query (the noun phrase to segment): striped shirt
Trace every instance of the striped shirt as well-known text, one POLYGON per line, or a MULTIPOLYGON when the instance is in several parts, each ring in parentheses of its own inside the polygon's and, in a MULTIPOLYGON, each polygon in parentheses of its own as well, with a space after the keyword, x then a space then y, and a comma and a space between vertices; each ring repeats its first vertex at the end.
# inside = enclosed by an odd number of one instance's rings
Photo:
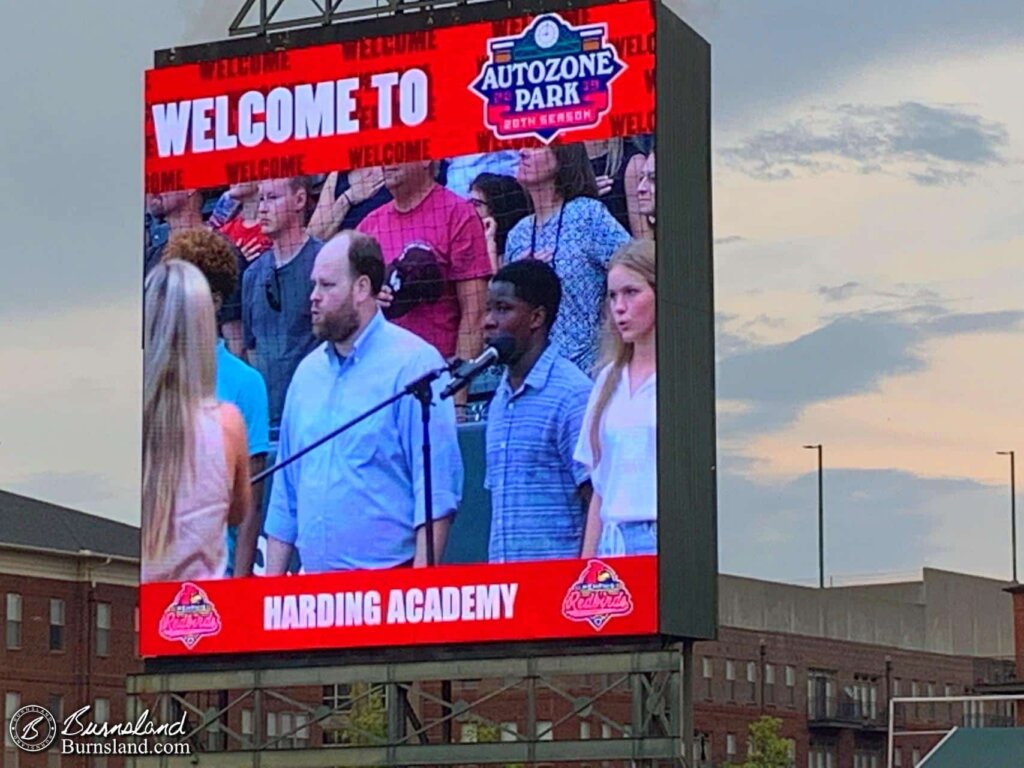
POLYGON ((561 354, 554 342, 545 350, 529 372, 520 388, 513 393, 505 372, 490 404, 486 428, 486 465, 485 484, 491 493, 492 509, 489 555, 490 563, 579 557, 585 520, 585 509, 578 489, 588 478, 587 469, 572 458, 593 382, 561 354))

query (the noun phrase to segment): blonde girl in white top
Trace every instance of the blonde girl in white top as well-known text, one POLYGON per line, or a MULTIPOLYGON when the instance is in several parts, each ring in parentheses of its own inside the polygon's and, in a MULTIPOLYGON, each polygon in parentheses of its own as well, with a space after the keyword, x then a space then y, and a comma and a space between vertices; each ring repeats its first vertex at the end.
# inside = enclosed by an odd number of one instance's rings
POLYGON ((655 246, 652 240, 634 240, 617 250, 609 264, 607 287, 607 317, 601 359, 605 362, 592 391, 574 457, 590 468, 594 491, 588 511, 581 557, 657 554, 656 405, 656 300, 655 246))

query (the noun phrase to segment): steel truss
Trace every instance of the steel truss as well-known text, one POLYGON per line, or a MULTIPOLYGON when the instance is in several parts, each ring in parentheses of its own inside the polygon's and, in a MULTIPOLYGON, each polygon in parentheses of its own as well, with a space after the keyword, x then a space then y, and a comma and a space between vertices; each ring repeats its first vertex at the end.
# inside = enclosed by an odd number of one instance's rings
POLYGON ((439 7, 464 5, 471 0, 245 0, 229 27, 229 36, 260 35, 311 26, 326 26, 334 23, 392 15, 420 9, 429 10, 439 7))
POLYGON ((134 721, 148 708, 154 721, 175 722, 186 716, 192 756, 129 757, 128 766, 215 766, 219 768, 322 768, 346 766, 436 766, 595 762, 626 766, 683 766, 683 654, 680 648, 662 651, 479 660, 436 661, 133 676, 128 679, 128 719, 134 721), (306 716, 288 732, 266 733, 266 713, 283 708, 306 716), (383 722, 376 730, 351 715, 377 694, 383 722), (341 704, 328 706, 320 692, 336 685, 359 693, 341 704), (453 740, 453 725, 465 737, 470 722, 474 733, 489 733, 492 740, 473 743, 453 740), (349 744, 323 744, 323 735, 343 722, 349 744), (301 729, 311 741, 307 748, 287 748, 301 729), (526 724, 524 732, 511 732, 503 722, 513 718, 526 724), (243 708, 250 711, 248 733, 238 726, 243 708), (581 720, 600 731, 582 739, 581 720))

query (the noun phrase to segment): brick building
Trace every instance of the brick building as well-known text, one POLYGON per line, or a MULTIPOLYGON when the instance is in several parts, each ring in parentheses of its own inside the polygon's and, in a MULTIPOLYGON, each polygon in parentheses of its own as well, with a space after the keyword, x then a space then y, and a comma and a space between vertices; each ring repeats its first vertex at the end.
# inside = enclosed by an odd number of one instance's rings
MULTIPOLYGON (((720 633, 718 641, 698 644, 695 651, 696 766, 719 766, 745 759, 747 727, 763 713, 783 719, 785 736, 793 741, 794 766, 814 768, 883 768, 889 697, 962 694, 1014 680, 1013 656, 1024 662, 1022 647, 1014 647, 1012 602, 1005 583, 925 568, 921 580, 903 583, 815 589, 730 576, 720 576, 720 633)), ((85 704, 116 722, 125 717, 125 675, 142 671, 135 642, 138 529, 0 491, 0 596, 5 638, 0 647, 0 687, 5 721, 23 703, 44 704, 64 715, 85 704)), ((224 723, 244 738, 291 733, 277 747, 313 747, 344 739, 344 718, 315 723, 317 706, 335 707, 354 693, 347 684, 289 690, 293 706, 280 702, 264 709, 260 724, 246 704, 234 709, 224 723)), ((902 728, 938 731, 959 723, 992 722, 1013 717, 1013 708, 976 709, 930 703, 897 713, 902 728)), ((607 722, 588 714, 566 718, 572 703, 548 691, 538 694, 538 728, 564 720, 550 734, 553 739, 598 739, 611 735, 607 722)), ((497 697, 479 711, 509 733, 524 732, 523 705, 513 697, 497 697)), ((900 740, 896 766, 911 768, 937 741, 935 735, 900 740)), ((30 768, 60 765, 59 756, 17 753, 7 739, 3 765, 30 768)), ((452 692, 455 699, 481 698, 502 681, 457 681, 452 692)), ((575 695, 591 694, 609 683, 599 675, 564 681, 575 695)), ((210 691, 193 701, 199 710, 221 709, 233 691, 210 691)), ((451 728, 454 740, 482 740, 481 725, 462 719, 451 728)), ((239 748, 225 733, 209 733, 195 746, 207 749, 239 748)), ((625 695, 619 708, 613 697, 608 712, 626 723, 630 719, 625 695)), ((1017 621, 1024 613, 1024 594, 1018 590, 1017 621)), ((64 759, 63 766, 85 765, 84 758, 64 759)), ((89 766, 105 766, 103 759, 90 758, 89 766)), ((109 768, 122 764, 110 757, 109 768)))
MULTIPOLYGON (((64 716, 89 703, 99 717, 123 718, 125 675, 141 671, 135 640, 138 567, 138 529, 0 490, 0 607, 4 635, 0 645, 0 699, 4 716, 3 768, 49 768, 63 765, 57 752, 34 755, 18 752, 11 741, 7 726, 12 713, 25 704, 40 704, 64 716)), ((63 766, 76 766, 76 761, 64 759, 63 766)))

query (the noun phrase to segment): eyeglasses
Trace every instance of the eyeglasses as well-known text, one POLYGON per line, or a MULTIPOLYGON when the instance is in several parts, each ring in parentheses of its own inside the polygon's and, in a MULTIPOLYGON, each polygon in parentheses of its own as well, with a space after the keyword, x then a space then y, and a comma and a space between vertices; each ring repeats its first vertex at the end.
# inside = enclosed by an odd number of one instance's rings
POLYGON ((273 311, 278 312, 282 311, 280 279, 277 268, 273 268, 273 278, 268 277, 265 283, 265 294, 267 302, 273 311))

